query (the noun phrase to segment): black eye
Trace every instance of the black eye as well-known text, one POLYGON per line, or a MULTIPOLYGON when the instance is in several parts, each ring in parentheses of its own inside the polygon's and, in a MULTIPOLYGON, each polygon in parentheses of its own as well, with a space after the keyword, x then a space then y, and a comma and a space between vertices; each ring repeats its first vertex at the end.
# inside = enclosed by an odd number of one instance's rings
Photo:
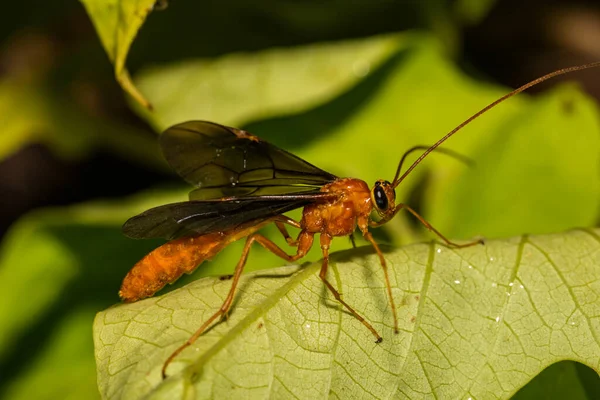
POLYGON ((376 205, 379 210, 385 211, 388 207, 388 201, 385 192, 381 186, 376 186, 374 189, 374 196, 376 205))

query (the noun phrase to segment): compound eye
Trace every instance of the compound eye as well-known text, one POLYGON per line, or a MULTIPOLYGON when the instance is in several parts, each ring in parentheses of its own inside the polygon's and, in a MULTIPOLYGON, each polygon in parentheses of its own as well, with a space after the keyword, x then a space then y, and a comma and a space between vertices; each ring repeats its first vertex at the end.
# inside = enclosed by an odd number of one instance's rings
POLYGON ((379 210, 383 211, 387 210, 388 206, 388 200, 386 195, 385 192, 381 186, 376 186, 374 189, 374 197, 376 205, 379 210))

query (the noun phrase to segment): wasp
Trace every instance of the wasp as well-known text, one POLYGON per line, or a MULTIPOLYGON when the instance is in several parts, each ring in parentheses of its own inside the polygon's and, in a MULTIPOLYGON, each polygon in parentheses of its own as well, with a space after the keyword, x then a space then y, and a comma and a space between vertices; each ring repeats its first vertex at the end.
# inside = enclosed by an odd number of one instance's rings
POLYGON ((304 257, 314 244, 317 235, 323 257, 319 277, 336 300, 371 332, 379 344, 383 338, 370 323, 342 298, 339 292, 327 278, 330 245, 334 237, 352 236, 357 228, 372 246, 378 256, 384 275, 388 299, 393 315, 395 333, 399 333, 396 307, 392 293, 385 256, 369 231, 386 223, 402 210, 406 210, 450 247, 461 248, 484 242, 480 239, 459 245, 449 240, 408 205, 397 201, 395 189, 429 153, 439 151, 458 157, 454 152, 438 147, 463 127, 499 103, 547 79, 578 70, 600 66, 600 62, 558 70, 521 86, 482 109, 430 146, 415 146, 402 155, 393 180, 378 179, 372 187, 360 179, 335 176, 290 153, 243 130, 205 121, 188 121, 168 128, 159 138, 164 157, 173 169, 185 180, 197 188, 189 194, 189 201, 174 203, 153 208, 129 219, 123 226, 123 233, 132 239, 163 238, 168 241, 141 259, 126 275, 119 293, 123 302, 134 302, 150 296, 185 273, 191 273, 203 262, 212 258, 232 242, 246 238, 241 257, 233 273, 231 287, 221 307, 184 343, 172 353, 163 365, 161 373, 164 379, 168 366, 178 354, 191 345, 218 319, 227 317, 252 244, 256 243, 288 262, 292 263, 304 257), (295 252, 291 254, 257 231, 273 223, 295 252), (401 174, 403 164, 408 154, 423 149, 422 154, 401 174), (303 208, 301 220, 297 221, 284 215, 288 211, 303 208), (300 229, 299 235, 294 239, 288 232, 287 227, 300 229))

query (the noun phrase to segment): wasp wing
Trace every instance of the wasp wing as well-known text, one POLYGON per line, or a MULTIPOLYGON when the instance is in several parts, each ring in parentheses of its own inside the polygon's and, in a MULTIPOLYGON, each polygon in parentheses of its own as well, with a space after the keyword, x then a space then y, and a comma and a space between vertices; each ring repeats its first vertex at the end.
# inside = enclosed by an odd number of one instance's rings
POLYGON ((190 193, 190 200, 202 200, 226 197, 240 197, 308 193, 314 193, 322 186, 336 179, 336 176, 324 171, 294 155, 266 142, 242 130, 204 121, 188 121, 169 128, 161 135, 160 142, 164 156, 173 169, 184 179, 199 188, 190 193))
POLYGON ((322 193, 311 195, 258 197, 238 198, 227 200, 199 201, 191 201, 169 204, 153 208, 129 219, 123 226, 123 233, 128 237, 137 239, 154 238, 164 238, 169 240, 193 234, 205 234, 229 230, 235 228, 249 226, 286 212, 306 205, 322 199, 326 199, 331 196, 322 193))

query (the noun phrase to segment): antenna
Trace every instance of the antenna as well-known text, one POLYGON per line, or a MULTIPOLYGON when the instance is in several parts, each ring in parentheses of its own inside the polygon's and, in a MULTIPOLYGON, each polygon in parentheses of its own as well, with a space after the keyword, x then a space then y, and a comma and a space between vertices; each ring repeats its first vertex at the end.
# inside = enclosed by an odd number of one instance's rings
POLYGON ((508 93, 485 107, 470 117, 444 136, 421 154, 406 171, 402 176, 398 177, 402 163, 399 164, 395 177, 392 184, 393 188, 397 187, 411 172, 426 156, 437 148, 448 139, 461 129, 486 112, 509 98, 526 90, 540 83, 560 75, 600 66, 600 61, 582 65, 564 68, 550 73, 536 79, 508 93))

